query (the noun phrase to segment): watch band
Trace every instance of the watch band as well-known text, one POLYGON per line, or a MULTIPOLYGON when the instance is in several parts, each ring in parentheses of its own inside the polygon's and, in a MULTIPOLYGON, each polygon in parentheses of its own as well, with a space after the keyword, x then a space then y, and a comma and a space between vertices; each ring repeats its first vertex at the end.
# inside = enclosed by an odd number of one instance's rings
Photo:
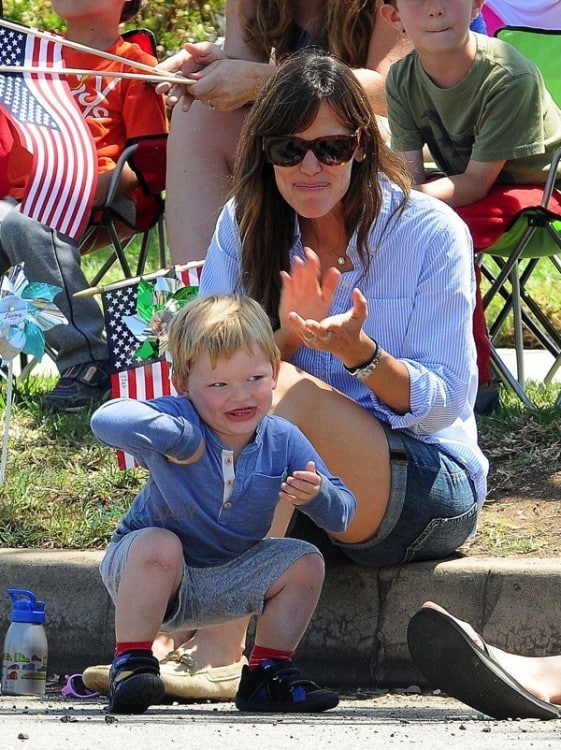
POLYGON ((373 356, 366 362, 354 368, 345 367, 349 374, 361 381, 366 380, 375 370, 384 352, 381 346, 376 342, 374 342, 376 347, 373 356))

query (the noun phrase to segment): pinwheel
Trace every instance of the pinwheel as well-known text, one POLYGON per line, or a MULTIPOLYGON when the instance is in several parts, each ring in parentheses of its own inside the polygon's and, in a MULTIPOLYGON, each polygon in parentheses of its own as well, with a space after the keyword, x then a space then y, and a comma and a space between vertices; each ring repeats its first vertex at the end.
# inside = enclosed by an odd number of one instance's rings
POLYGON ((123 317, 124 321, 134 336, 142 344, 135 354, 139 359, 150 360, 162 357, 167 350, 167 336, 169 324, 174 316, 188 301, 196 296, 198 292, 198 287, 185 286, 181 280, 175 277, 161 276, 152 284, 143 279, 139 280, 137 296, 137 314, 123 317))
POLYGON ((54 297, 61 291, 61 287, 42 282, 29 282, 25 276, 23 264, 11 267, 2 278, 0 285, 0 356, 3 364, 8 363, 6 405, 4 424, 4 436, 0 469, 0 486, 3 485, 7 455, 11 409, 13 398, 13 360, 20 353, 28 354, 40 360, 45 352, 46 344, 44 332, 54 326, 67 323, 67 319, 53 302, 54 297))

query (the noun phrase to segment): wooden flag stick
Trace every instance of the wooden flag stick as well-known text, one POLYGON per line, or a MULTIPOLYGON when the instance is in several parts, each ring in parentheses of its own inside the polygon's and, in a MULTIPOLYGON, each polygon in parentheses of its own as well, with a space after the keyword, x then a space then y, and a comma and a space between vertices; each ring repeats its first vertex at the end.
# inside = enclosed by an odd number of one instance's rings
POLYGON ((67 76, 71 75, 82 76, 96 76, 133 79, 156 82, 163 81, 173 83, 188 84, 193 83, 195 81, 170 74, 159 74, 154 70, 150 73, 135 73, 119 71, 111 71, 65 68, 58 68, 47 66, 18 66, 0 65, 0 74, 6 73, 15 74, 31 73, 36 74, 46 74, 56 76, 67 76))
MULTIPOLYGON (((160 76, 169 76, 167 72, 143 63, 132 60, 70 40, 62 36, 30 27, 25 27, 17 23, 13 23, 3 18, 0 18, 0 25, 23 34, 28 34, 40 38, 57 42, 64 46, 89 54, 124 64, 131 67, 160 76)), ((181 79, 182 83, 188 82, 188 79, 181 79)))
POLYGON ((188 269, 200 267, 203 261, 193 261, 186 264, 162 268, 154 272, 131 278, 129 278, 103 285, 88 288, 74 293, 73 296, 76 298, 82 298, 92 296, 96 294, 107 292, 133 285, 143 280, 149 281, 167 275, 175 269, 178 273, 188 269))

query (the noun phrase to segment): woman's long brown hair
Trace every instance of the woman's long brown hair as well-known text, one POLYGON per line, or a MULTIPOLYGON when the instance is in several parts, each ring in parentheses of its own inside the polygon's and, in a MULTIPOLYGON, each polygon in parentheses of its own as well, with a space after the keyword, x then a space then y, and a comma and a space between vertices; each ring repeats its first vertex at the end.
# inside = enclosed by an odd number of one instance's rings
POLYGON ((362 161, 355 160, 352 167, 349 189, 342 200, 345 225, 349 239, 356 230, 358 251, 364 268, 369 264, 368 237, 380 211, 382 197, 379 176, 380 171, 400 186, 404 194, 403 205, 410 190, 410 182, 403 163, 385 144, 380 134, 369 100, 350 68, 332 56, 316 51, 309 50, 297 54, 288 59, 269 80, 251 110, 242 128, 233 178, 233 192, 242 247, 242 271, 240 287, 264 306, 275 327, 278 323, 278 308, 280 296, 280 270, 289 270, 289 252, 294 240, 296 213, 280 194, 276 185, 273 166, 266 160, 263 150, 263 137, 300 133, 312 124, 322 103, 326 103, 351 134, 360 128, 360 147, 364 157, 362 161))

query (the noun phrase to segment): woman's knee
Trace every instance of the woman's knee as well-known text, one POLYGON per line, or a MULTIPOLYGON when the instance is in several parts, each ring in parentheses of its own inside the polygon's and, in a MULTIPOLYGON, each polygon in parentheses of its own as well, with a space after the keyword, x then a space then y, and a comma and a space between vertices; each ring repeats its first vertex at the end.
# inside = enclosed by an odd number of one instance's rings
POLYGON ((176 107, 172 115, 168 145, 168 151, 171 165, 181 165, 186 168, 190 159, 195 158, 201 160, 213 162, 219 159, 229 165, 233 165, 234 157, 244 117, 237 111, 223 113, 209 110, 207 106, 195 100, 187 114, 176 107))

